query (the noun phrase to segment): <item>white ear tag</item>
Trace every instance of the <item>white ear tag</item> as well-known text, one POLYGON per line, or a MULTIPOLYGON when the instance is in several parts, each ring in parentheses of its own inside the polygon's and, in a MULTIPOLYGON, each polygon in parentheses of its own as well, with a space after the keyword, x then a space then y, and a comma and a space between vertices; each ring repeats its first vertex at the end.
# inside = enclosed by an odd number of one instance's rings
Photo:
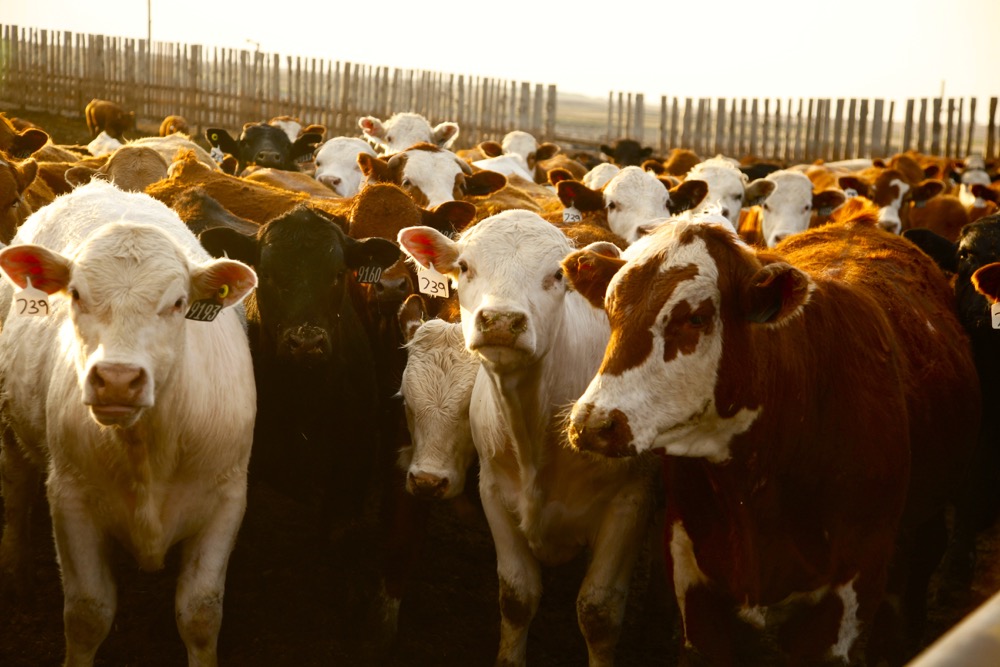
POLYGON ((563 222, 566 223, 582 222, 582 213, 572 204, 569 206, 564 208, 563 215, 563 222))
POLYGON ((19 316, 48 316, 50 312, 49 304, 47 300, 48 294, 32 286, 30 278, 26 277, 27 286, 15 294, 14 308, 19 316))
POLYGON ((431 264, 429 270, 419 266, 417 274, 420 292, 434 297, 447 298, 449 295, 449 289, 448 278, 435 270, 433 264, 431 264))
POLYGON ((217 163, 222 163, 225 158, 225 153, 221 149, 216 146, 212 146, 210 150, 210 157, 217 163))
POLYGON ((1000 302, 992 304, 990 311, 992 320, 992 329, 1000 329, 1000 302))

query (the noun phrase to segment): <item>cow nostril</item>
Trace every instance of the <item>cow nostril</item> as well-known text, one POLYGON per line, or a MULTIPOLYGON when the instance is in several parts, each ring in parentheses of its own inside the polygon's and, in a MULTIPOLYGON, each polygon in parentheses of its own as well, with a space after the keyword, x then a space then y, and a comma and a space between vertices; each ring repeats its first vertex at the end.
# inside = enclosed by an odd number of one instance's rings
POLYGON ((516 315, 511 318, 510 329, 511 333, 524 333, 527 329, 527 317, 521 313, 520 315, 516 315))

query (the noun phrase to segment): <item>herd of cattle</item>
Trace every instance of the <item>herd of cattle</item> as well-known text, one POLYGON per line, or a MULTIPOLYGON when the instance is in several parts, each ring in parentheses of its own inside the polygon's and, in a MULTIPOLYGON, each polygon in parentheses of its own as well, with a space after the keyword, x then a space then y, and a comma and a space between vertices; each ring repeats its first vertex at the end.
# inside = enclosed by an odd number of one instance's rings
POLYGON ((541 568, 589 553, 576 611, 592 667, 613 665, 634 566, 650 531, 663 531, 663 560, 675 594, 685 662, 721 665, 771 650, 789 664, 903 664, 921 640, 930 578, 942 569, 953 587, 967 586, 975 564, 975 537, 997 517, 1000 434, 982 411, 1000 401, 1000 253, 997 168, 976 155, 960 161, 908 152, 883 159, 792 166, 698 155, 678 148, 659 158, 633 140, 571 155, 520 130, 468 150, 451 151, 460 127, 409 113, 359 119, 361 136, 325 138, 325 128, 286 117, 246 124, 237 138, 217 127, 192 140, 185 118, 167 117, 158 136, 126 140, 135 118, 111 102, 94 100, 85 111, 94 141, 86 147, 55 144, 43 129, 0 114, 0 378, 4 522, 0 556, 0 593, 17 598, 31 591, 31 513, 45 488, 63 583, 66 665, 91 665, 117 611, 111 545, 125 546, 143 570, 162 569, 168 549, 181 548, 175 617, 191 665, 215 665, 227 564, 245 511, 248 477, 316 508, 335 543, 377 503, 386 526, 379 598, 387 643, 395 635, 416 540, 407 539, 413 498, 453 499, 474 478, 496 550, 501 626, 496 665, 525 665, 528 628, 541 600, 541 568))

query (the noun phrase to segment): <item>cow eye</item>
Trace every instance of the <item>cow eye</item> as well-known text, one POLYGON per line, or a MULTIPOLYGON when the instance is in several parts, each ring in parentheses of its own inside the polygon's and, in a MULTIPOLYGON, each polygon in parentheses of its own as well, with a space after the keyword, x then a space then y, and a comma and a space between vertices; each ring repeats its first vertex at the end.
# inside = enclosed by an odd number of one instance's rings
POLYGON ((386 138, 387 143, 392 143, 394 140, 393 136, 391 135, 387 135, 386 138))
POLYGON ((408 178, 404 178, 402 181, 401 185, 404 187, 411 187, 412 183, 411 182, 408 178))
POLYGON ((762 207, 764 211, 770 211, 770 208, 768 204, 766 203, 764 203, 762 207))
POLYGON ((688 324, 695 328, 699 328, 703 327, 707 324, 707 320, 703 315, 693 314, 688 319, 688 324))
POLYGON ((71 288, 70 293, 71 297, 74 302, 79 302, 80 300, 80 295, 77 289, 75 288, 71 288))
POLYGON ((811 205, 810 204, 806 204, 803 209, 804 211, 808 211, 811 209, 811 205))
POLYGON ((461 273, 465 273, 468 271, 468 267, 467 263, 463 260, 462 259, 459 263, 459 268, 461 273))
POLYGON ((616 209, 616 203, 614 202, 609 202, 607 205, 607 210, 612 211, 616 209))
POLYGON ((564 276, 563 271, 562 269, 558 269, 554 276, 555 280, 560 281, 562 280, 564 276))
POLYGON ((185 300, 184 297, 179 297, 175 302, 173 306, 174 310, 179 310, 183 308, 185 300))

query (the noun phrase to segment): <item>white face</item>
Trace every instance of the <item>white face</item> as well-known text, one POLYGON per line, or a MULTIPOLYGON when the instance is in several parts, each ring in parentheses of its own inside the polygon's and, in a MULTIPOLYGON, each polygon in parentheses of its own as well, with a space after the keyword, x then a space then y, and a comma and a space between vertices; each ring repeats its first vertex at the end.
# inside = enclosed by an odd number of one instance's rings
POLYGON ((638 167, 626 167, 614 176, 604 188, 604 201, 611 230, 630 243, 635 242, 640 236, 639 229, 641 225, 654 219, 669 217, 669 194, 666 188, 653 174, 638 167))
POLYGON ((562 307, 568 291, 559 263, 573 249, 568 240, 557 228, 536 214, 521 210, 509 210, 483 220, 454 241, 429 228, 410 228, 400 231, 399 241, 406 251, 424 266, 432 262, 438 270, 450 276, 457 285, 465 343, 488 367, 499 372, 521 368, 544 357, 555 342, 553 338, 561 324, 562 307))
POLYGON ((374 149, 365 141, 357 138, 337 137, 326 142, 318 149, 315 159, 316 170, 314 174, 315 179, 330 188, 340 197, 351 197, 359 192, 363 176, 356 157, 361 153, 366 153, 372 156, 376 155, 374 149))
POLYGON ((441 498, 452 498, 464 488, 466 471, 471 464, 475 453, 470 427, 469 410, 474 382, 479 369, 479 361, 466 350, 461 326, 433 318, 419 327, 407 345, 407 363, 403 372, 400 392, 403 398, 412 441, 411 460, 408 467, 407 488, 411 493, 425 493, 441 498))
POLYGON ((89 240, 74 261, 67 290, 72 301, 70 316, 76 331, 78 377, 84 398, 95 419, 102 424, 130 425, 138 418, 142 409, 153 405, 157 386, 168 380, 185 343, 185 320, 191 283, 190 268, 178 249, 163 232, 150 228, 129 229, 112 226, 89 240), (133 376, 133 390, 113 389, 113 379, 133 376))
POLYGON ((739 218, 742 207, 746 182, 746 177, 739 169, 732 166, 705 167, 700 170, 697 165, 687 176, 688 180, 700 180, 705 181, 708 187, 707 194, 699 206, 694 209, 693 216, 705 213, 708 209, 717 207, 718 212, 727 219, 729 224, 735 232, 738 228, 739 218))
POLYGON ((521 131, 513 131, 504 136, 501 144, 503 149, 503 153, 516 159, 524 170, 529 173, 534 169, 535 159, 535 155, 538 148, 537 140, 529 133, 521 131))
POLYGON ((609 163, 603 163, 598 165, 586 173, 582 179, 582 183, 591 189, 596 190, 602 189, 621 169, 616 165, 609 163))
POLYGON ((889 187, 895 187, 897 193, 893 200, 888 204, 880 208, 878 222, 881 227, 895 234, 900 234, 902 225, 900 215, 900 210, 903 199, 910 188, 908 184, 899 179, 894 179, 889 182, 889 187))
POLYGON ((624 257, 629 260, 610 281, 605 302, 613 330, 601 369, 572 409, 572 423, 614 424, 617 450, 609 453, 616 455, 662 449, 670 455, 703 457, 722 461, 729 456, 728 445, 733 434, 747 429, 754 415, 739 414, 729 419, 719 417, 715 402, 715 390, 722 353, 723 332, 718 268, 703 239, 697 235, 683 243, 682 234, 697 223, 681 222, 663 227, 635 244, 624 257))
POLYGON ((403 171, 401 185, 404 190, 419 189, 428 201, 424 208, 432 209, 445 202, 455 200, 455 189, 456 179, 464 173, 455 155, 449 151, 412 150, 406 152, 407 158, 403 171))
POLYGON ((803 174, 794 172, 780 171, 767 175, 766 180, 775 182, 775 188, 762 203, 762 233, 768 247, 774 247, 780 240, 808 229, 812 211, 812 182, 803 174))
POLYGON ((430 123, 421 115, 413 113, 400 113, 394 115, 381 126, 381 131, 375 138, 382 148, 385 155, 395 154, 421 142, 433 142, 433 135, 430 123))

